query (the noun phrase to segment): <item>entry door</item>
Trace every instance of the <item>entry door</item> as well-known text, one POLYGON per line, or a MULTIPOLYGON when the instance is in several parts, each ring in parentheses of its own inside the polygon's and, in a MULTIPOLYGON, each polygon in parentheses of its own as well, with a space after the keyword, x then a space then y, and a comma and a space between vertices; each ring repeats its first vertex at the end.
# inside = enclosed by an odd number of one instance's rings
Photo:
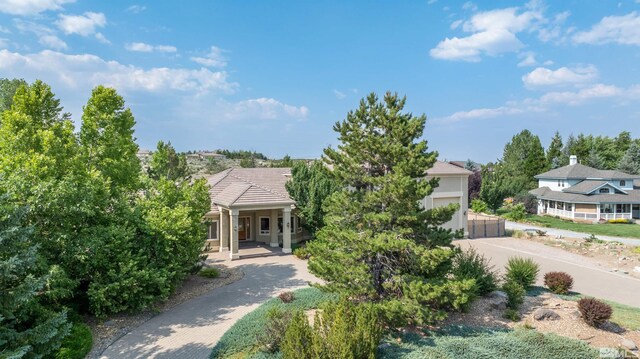
POLYGON ((633 205, 632 213, 632 217, 635 219, 640 219, 640 205, 633 205))
POLYGON ((250 223, 250 217, 241 217, 239 218, 238 229, 238 239, 241 240, 246 240, 251 238, 250 229, 251 228, 250 223))

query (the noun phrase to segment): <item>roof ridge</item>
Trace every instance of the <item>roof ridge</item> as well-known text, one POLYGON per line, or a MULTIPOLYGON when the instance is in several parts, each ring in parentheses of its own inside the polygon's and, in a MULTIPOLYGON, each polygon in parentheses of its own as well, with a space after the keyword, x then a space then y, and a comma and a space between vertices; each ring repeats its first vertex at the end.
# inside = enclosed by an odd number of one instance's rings
POLYGON ((251 185, 259 188, 278 196, 283 198, 284 199, 290 199, 289 195, 286 196, 282 194, 277 191, 273 190, 257 184, 252 181, 251 181, 236 174, 231 174, 232 176, 245 182, 251 185))
POLYGON ((249 184, 245 183, 246 188, 239 193, 232 201, 230 201, 229 205, 232 205, 236 201, 245 193, 251 188, 251 184, 249 184))
POLYGON ((223 176, 219 176, 221 177, 216 181, 213 183, 209 183, 210 187, 212 187, 219 183, 228 176, 231 171, 234 168, 228 168, 230 169, 226 169, 221 172, 217 174, 215 174, 209 177, 210 178, 220 174, 226 172, 223 176))

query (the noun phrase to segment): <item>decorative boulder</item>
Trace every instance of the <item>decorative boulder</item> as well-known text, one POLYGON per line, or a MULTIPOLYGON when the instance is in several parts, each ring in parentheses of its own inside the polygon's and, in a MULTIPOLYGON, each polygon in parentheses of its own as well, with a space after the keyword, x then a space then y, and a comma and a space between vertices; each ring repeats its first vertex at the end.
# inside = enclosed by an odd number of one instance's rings
POLYGON ((637 346, 632 340, 626 338, 622 340, 621 345, 625 348, 629 350, 634 351, 638 349, 637 346))
POLYGON ((544 320, 556 320, 560 319, 560 316, 554 311, 550 309, 541 308, 536 310, 533 314, 534 319, 539 321, 544 320))
POLYGON ((495 291, 490 293, 488 297, 489 299, 490 308, 493 310, 506 310, 507 306, 507 294, 501 291, 495 291))

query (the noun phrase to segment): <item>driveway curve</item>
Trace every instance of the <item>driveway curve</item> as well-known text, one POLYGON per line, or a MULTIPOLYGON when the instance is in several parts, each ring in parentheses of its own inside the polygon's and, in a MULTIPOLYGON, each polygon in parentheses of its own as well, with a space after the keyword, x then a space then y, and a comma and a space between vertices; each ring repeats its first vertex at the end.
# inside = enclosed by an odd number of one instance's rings
MULTIPOLYGON (((517 230, 541 230, 552 236, 561 236, 571 238, 583 238, 588 237, 592 234, 582 232, 578 232, 554 228, 537 226, 530 224, 506 221, 505 225, 506 229, 517 230)), ((596 235, 597 238, 602 240, 614 242, 616 241, 622 243, 632 246, 640 246, 640 239, 600 235, 596 235)), ((640 231, 640 225, 638 225, 638 231, 640 231)))
POLYGON ((243 279, 190 300, 152 318, 116 341, 103 352, 101 358, 125 359, 132 358, 184 358, 203 359, 208 358, 211 350, 220 338, 236 321, 282 291, 295 289, 307 286, 309 282, 321 282, 308 272, 306 262, 291 255, 285 255, 264 247, 258 254, 250 258, 242 258, 236 261, 227 261, 225 256, 213 253, 207 261, 214 264, 240 268, 245 274, 243 279))

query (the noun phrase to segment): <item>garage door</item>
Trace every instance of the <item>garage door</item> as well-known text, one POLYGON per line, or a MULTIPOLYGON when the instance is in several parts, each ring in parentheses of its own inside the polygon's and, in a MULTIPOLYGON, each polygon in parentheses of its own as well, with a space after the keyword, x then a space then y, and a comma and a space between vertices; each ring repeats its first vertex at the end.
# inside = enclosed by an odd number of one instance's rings
MULTIPOLYGON (((446 206, 453 203, 458 205, 461 202, 459 197, 448 197, 444 198, 433 198, 433 208, 439 207, 446 206)), ((460 229, 460 210, 457 210, 450 221, 441 226, 448 229, 456 230, 460 229)))

